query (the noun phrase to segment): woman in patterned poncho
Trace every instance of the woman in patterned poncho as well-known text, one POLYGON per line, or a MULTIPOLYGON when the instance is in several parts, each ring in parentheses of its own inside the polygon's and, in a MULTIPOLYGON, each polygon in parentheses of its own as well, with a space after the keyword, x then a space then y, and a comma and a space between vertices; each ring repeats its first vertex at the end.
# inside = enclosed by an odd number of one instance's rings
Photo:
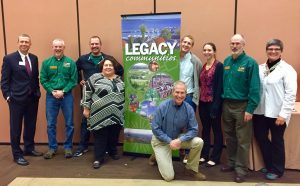
POLYGON ((93 75, 87 80, 83 90, 83 96, 80 104, 84 107, 83 115, 87 118, 88 124, 88 129, 93 133, 94 137, 95 159, 93 166, 95 169, 100 168, 104 161, 105 152, 108 152, 111 158, 115 160, 119 159, 119 156, 117 154, 117 145, 120 131, 124 122, 124 116, 123 118, 124 108, 124 83, 121 79, 121 77, 115 74, 115 70, 118 64, 113 58, 106 58, 100 65, 100 72, 93 75))

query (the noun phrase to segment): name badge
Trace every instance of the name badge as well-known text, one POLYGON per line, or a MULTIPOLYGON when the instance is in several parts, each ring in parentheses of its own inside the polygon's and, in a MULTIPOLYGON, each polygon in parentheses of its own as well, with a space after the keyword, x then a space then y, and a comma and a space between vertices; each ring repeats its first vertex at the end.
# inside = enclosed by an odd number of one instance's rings
POLYGON ((229 70, 230 68, 230 66, 226 66, 225 65, 224 70, 229 70))
POLYGON ((50 66, 50 69, 55 70, 57 69, 57 66, 50 66))
POLYGON ((237 71, 240 72, 245 72, 245 67, 239 67, 237 71))
POLYGON ((64 63, 64 65, 62 66, 69 68, 70 67, 70 63, 64 63))
POLYGON ((25 66, 25 62, 21 61, 19 61, 19 65, 25 66))

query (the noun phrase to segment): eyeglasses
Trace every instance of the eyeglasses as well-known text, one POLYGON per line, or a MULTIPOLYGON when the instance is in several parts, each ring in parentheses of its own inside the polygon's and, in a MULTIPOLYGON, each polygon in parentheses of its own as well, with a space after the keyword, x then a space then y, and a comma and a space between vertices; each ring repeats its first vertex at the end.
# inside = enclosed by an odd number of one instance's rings
POLYGON ((241 44, 240 42, 231 42, 230 45, 232 46, 236 45, 237 46, 241 44))
POLYGON ((277 52, 282 50, 279 48, 268 48, 266 50, 270 52, 273 51, 277 52))

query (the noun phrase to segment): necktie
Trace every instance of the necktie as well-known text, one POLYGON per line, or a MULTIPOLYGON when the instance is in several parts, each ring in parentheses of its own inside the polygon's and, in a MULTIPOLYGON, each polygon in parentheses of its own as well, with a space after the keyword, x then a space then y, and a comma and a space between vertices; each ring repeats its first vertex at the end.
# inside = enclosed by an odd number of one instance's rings
POLYGON ((29 62, 27 56, 25 56, 25 65, 28 75, 31 76, 31 72, 32 74, 29 62))

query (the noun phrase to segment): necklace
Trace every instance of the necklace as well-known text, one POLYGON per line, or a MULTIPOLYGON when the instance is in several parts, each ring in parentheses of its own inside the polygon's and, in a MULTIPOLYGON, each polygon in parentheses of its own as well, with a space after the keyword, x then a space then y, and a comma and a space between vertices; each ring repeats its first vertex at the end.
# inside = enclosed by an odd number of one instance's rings
POLYGON ((264 72, 264 75, 265 77, 269 75, 280 63, 279 61, 278 63, 277 63, 270 68, 269 68, 267 64, 266 63, 266 68, 264 72))

